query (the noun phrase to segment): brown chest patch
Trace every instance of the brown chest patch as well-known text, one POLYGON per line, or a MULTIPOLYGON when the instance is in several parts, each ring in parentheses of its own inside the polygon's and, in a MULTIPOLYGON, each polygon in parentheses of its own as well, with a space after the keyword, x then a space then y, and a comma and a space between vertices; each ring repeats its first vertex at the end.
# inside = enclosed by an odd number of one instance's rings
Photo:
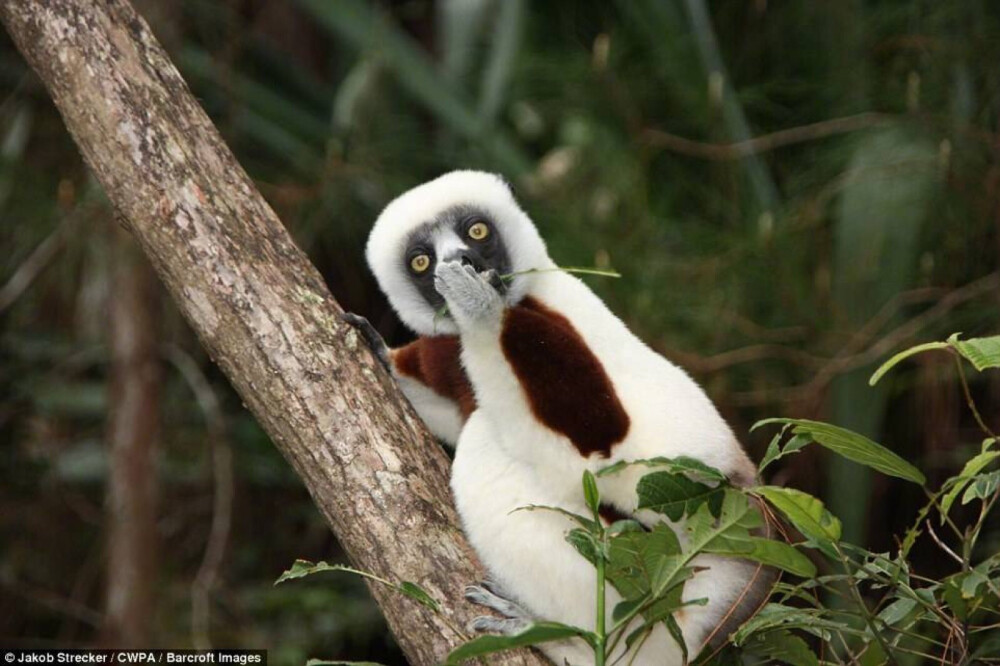
POLYGON ((606 458, 614 445, 625 437, 630 426, 630 421, 602 365, 570 322, 563 316, 530 297, 506 312, 501 338, 502 349, 526 394, 534 416, 548 428, 569 438, 584 458, 594 453, 606 458))
POLYGON ((477 408, 473 391, 460 360, 461 347, 458 336, 435 336, 421 338, 403 347, 392 350, 392 360, 396 369, 400 374, 417 380, 430 388, 439 395, 457 402, 464 421, 477 408))

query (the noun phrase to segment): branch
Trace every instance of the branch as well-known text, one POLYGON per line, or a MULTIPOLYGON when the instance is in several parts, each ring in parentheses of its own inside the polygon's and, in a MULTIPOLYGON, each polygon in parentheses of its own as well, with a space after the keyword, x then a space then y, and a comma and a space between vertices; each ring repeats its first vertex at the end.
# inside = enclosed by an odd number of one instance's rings
POLYGON ((778 148, 886 124, 893 121, 892 115, 869 112, 814 123, 787 129, 728 144, 710 143, 697 141, 656 129, 643 130, 642 139, 648 145, 692 157, 715 161, 726 161, 740 159, 749 154, 758 154, 771 151, 778 148))
MULTIPOLYGON (((445 619, 383 587, 371 590, 411 664, 438 664, 460 638, 447 625, 465 626, 473 610, 461 601, 464 585, 484 575, 461 532, 448 488, 448 459, 353 330, 339 320, 340 310, 322 280, 242 170, 144 22, 125 0, 6 0, 0 4, 0 17, 17 45, 47 87, 86 160, 208 352, 303 481, 355 566, 388 579, 413 581, 444 603, 445 619)), ((523 651, 493 658, 493 663, 543 664, 539 657, 523 651)))

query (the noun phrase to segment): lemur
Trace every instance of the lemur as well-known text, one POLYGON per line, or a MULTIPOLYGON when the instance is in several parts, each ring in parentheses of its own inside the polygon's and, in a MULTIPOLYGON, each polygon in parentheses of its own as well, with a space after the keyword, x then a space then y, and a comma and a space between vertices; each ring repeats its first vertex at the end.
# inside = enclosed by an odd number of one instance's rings
MULTIPOLYGON (((581 280, 557 269, 540 235, 501 177, 481 171, 454 171, 404 193, 386 206, 372 229, 366 248, 367 262, 401 320, 421 337, 409 345, 389 351, 363 318, 348 316, 363 329, 433 434, 456 447, 451 483, 465 533, 491 576, 491 584, 469 586, 466 597, 501 612, 506 618, 480 617, 473 622, 475 629, 513 633, 539 618, 594 629, 596 569, 563 538, 573 525, 560 513, 514 510, 527 505, 548 505, 587 514, 580 483, 584 470, 595 471, 621 460, 690 456, 721 470, 735 485, 746 486, 755 482, 755 468, 730 429, 702 389, 687 374, 642 343, 581 280)), ((708 605, 686 607, 675 616, 691 657, 707 644, 718 645, 757 606, 771 579, 759 566, 740 560, 700 554, 692 563, 701 570, 684 587, 684 600, 708 597, 708 605)), ((624 472, 599 478, 601 498, 610 514, 630 516, 649 525, 656 519, 637 509, 636 483, 647 470, 629 466, 624 472)), ((642 646, 634 664, 681 664, 682 651, 661 623, 642 646)), ((557 664, 593 664, 593 652, 577 639, 539 646, 557 664)), ((608 586, 608 613, 621 597, 608 586)))

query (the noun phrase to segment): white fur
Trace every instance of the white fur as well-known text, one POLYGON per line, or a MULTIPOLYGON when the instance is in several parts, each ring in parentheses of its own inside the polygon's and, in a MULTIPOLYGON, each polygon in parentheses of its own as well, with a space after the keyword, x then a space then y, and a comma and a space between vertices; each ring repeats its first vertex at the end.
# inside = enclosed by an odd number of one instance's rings
POLYGON ((451 447, 455 447, 462 429, 462 416, 459 408, 455 401, 440 395, 420 382, 407 376, 394 373, 404 393, 433 435, 442 440, 451 447))
MULTIPOLYGON (((584 470, 594 471, 620 460, 683 455, 698 458, 744 484, 752 482, 755 470, 731 431, 700 387, 685 373, 639 341, 583 282, 560 271, 518 275, 499 308, 490 299, 495 293, 484 278, 454 265, 438 264, 435 286, 449 304, 448 326, 461 334, 463 363, 475 391, 478 407, 460 434, 451 485, 468 538, 504 591, 540 618, 594 628, 595 569, 563 539, 571 524, 552 512, 511 511, 527 504, 547 504, 585 514, 580 481, 584 470), (524 391, 502 351, 499 340, 505 308, 529 294, 569 320, 604 367, 631 422, 626 438, 614 447, 610 458, 582 457, 567 438, 535 420, 524 391)), ((368 257, 379 282, 404 321, 420 334, 434 333, 430 309, 408 283, 401 257, 408 232, 455 204, 471 204, 489 209, 516 271, 553 268, 541 237, 498 177, 474 172, 455 172, 411 191, 392 202, 377 222, 368 245, 368 257)), ((708 568, 686 584, 684 599, 710 598, 709 605, 688 607, 676 615, 692 657, 748 580, 751 568, 744 562, 702 555, 694 563, 708 568)), ((636 512, 635 486, 644 469, 634 468, 598 480, 603 498, 625 513, 636 512)), ((661 626, 651 634, 634 664, 681 664, 680 651, 661 626)), ((590 664, 593 654, 579 641, 542 646, 555 663, 590 664)), ((609 613, 619 597, 608 587, 609 613)))

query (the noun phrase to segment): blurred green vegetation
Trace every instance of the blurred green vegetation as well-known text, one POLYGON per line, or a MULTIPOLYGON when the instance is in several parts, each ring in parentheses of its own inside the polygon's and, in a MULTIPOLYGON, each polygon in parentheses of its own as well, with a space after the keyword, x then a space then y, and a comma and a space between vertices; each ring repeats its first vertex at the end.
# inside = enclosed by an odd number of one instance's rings
MULTIPOLYGON (((408 339, 363 264, 362 247, 371 223, 393 195, 452 168, 483 168, 505 173, 561 264, 616 267, 623 279, 586 278, 641 338, 699 378, 758 460, 766 441, 746 434, 749 422, 774 415, 825 419, 860 430, 942 477, 979 444, 944 362, 931 357, 902 369, 875 394, 863 385, 871 367, 896 349, 961 330, 968 337, 996 333, 1000 316, 1000 4, 986 0, 880 0, 825 3, 724 0, 626 0, 548 3, 519 0, 413 0, 379 3, 362 0, 180 0, 173 4, 171 55, 237 156, 321 271, 344 308, 367 315, 393 343, 408 339)), ((115 297, 107 268, 112 215, 38 81, 4 36, 0 48, 0 396, 0 642, 21 646, 84 645, 94 641, 102 612, 108 300, 115 297), (22 290, 10 288, 35 267, 38 275, 22 290)), ((402 662, 366 593, 355 581, 333 577, 321 585, 272 587, 272 581, 295 557, 335 560, 342 555, 301 485, 245 411, 169 303, 160 313, 162 342, 183 348, 207 374, 229 420, 234 459, 233 528, 211 604, 210 638, 216 646, 266 647, 277 664, 300 664, 308 655, 402 662)), ((203 416, 184 378, 165 365, 159 529, 163 537, 154 644, 192 645, 190 595, 211 523, 213 480, 203 416)), ((813 450, 779 465, 771 480, 825 495, 851 538, 884 549, 920 499, 894 481, 872 479, 813 450)), ((983 376, 972 385, 978 402, 996 425, 1000 385, 983 376)), ((915 561, 932 573, 942 563, 916 552, 915 561)), ((997 525, 983 539, 983 548, 1000 549, 997 525)))

